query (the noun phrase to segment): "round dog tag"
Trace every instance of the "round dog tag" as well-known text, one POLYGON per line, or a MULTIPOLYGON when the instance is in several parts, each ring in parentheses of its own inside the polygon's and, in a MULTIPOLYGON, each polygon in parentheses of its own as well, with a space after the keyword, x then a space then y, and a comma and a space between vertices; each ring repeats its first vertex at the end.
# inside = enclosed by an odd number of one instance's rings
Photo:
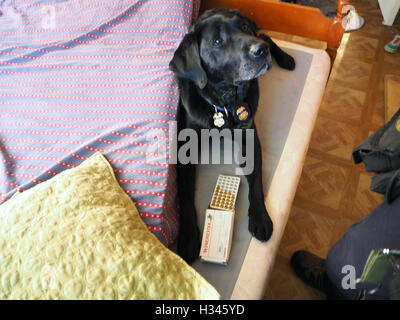
POLYGON ((213 117, 214 121, 214 125, 219 128, 223 126, 225 123, 225 121, 222 113, 221 112, 217 112, 215 113, 214 113, 213 117))
POLYGON ((247 104, 245 103, 240 103, 236 108, 233 115, 234 117, 235 122, 240 123, 242 123, 248 121, 250 117, 250 109, 249 109, 247 104))
POLYGON ((248 118, 249 114, 246 108, 247 107, 241 106, 239 106, 236 111, 236 114, 238 118, 240 121, 244 121, 248 118))

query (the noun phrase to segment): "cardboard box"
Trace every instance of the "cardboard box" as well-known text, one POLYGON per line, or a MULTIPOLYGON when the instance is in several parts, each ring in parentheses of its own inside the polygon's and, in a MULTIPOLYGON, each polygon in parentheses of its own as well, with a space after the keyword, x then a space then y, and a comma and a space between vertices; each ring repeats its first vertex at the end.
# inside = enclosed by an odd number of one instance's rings
POLYGON ((227 211, 212 209, 207 209, 206 212, 204 228, 200 253, 201 260, 204 261, 223 264, 227 264, 229 258, 231 246, 234 220, 234 211, 227 211))
POLYGON ((203 233, 202 242, 200 253, 201 260, 204 261, 223 264, 227 264, 229 258, 231 246, 235 211, 235 205, 240 183, 240 178, 236 176, 219 175, 213 194, 210 205, 205 214, 205 221, 203 233))

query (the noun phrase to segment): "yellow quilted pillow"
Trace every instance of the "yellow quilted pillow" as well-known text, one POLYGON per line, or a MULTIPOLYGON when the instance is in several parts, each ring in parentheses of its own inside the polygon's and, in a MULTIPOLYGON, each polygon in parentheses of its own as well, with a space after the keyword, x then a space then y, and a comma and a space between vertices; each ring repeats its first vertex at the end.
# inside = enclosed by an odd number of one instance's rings
POLYGON ((0 299, 219 299, 219 294, 207 281, 178 256, 167 248, 147 229, 132 201, 119 185, 109 164, 100 153, 96 153, 76 168, 64 171, 53 178, 15 196, 0 207, 0 299))

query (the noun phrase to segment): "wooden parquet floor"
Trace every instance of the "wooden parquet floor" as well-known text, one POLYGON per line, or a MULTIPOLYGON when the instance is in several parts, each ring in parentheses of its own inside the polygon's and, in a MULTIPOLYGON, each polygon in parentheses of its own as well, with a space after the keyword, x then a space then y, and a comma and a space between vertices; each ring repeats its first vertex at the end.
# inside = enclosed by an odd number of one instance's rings
MULTIPOLYGON (((341 238, 350 225, 358 221, 383 201, 383 197, 369 190, 371 174, 365 172, 363 165, 355 165, 352 160, 351 151, 370 134, 384 124, 385 109, 384 88, 384 74, 400 75, 400 52, 393 54, 386 53, 382 47, 394 37, 382 23, 381 12, 366 0, 353 0, 353 4, 366 21, 364 27, 357 31, 345 34, 328 82, 324 97, 320 109, 292 209, 265 295, 264 299, 326 299, 323 294, 309 287, 296 277, 289 264, 292 253, 301 249, 308 250, 325 258, 331 246, 341 238)), ((296 42, 314 47, 322 47, 319 43, 285 35, 282 39, 296 42)))

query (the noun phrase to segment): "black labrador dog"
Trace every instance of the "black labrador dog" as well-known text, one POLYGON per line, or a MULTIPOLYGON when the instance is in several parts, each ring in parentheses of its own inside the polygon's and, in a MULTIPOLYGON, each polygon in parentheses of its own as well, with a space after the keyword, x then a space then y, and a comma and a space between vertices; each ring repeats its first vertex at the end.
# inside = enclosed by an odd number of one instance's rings
MULTIPOLYGON (((246 176, 249 186, 249 230, 253 236, 262 241, 267 241, 272 233, 273 225, 265 206, 261 172, 262 164, 261 149, 253 119, 258 106, 259 92, 257 78, 271 67, 271 54, 280 67, 290 70, 295 69, 295 60, 282 50, 266 35, 257 35, 258 30, 255 23, 235 10, 216 8, 204 12, 197 20, 183 39, 169 65, 170 69, 177 75, 180 92, 180 104, 178 110, 178 131, 190 127, 198 132, 202 129, 254 129, 254 170, 246 176)), ((198 257, 201 243, 194 201, 195 177, 195 164, 180 164, 178 158, 178 193, 180 205, 180 227, 177 250, 180 256, 190 263, 198 257)), ((245 150, 246 139, 243 139, 241 148, 245 150)))

